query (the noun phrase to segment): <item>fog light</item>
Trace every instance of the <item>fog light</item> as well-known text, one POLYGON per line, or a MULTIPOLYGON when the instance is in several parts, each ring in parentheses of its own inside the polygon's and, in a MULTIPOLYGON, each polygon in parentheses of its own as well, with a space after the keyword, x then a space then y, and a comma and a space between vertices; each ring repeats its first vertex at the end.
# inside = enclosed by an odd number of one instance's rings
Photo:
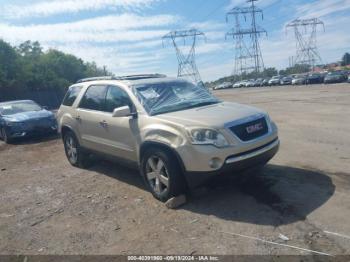
POLYGON ((214 169, 217 169, 221 167, 222 166, 222 162, 220 158, 212 158, 209 162, 209 166, 214 169))

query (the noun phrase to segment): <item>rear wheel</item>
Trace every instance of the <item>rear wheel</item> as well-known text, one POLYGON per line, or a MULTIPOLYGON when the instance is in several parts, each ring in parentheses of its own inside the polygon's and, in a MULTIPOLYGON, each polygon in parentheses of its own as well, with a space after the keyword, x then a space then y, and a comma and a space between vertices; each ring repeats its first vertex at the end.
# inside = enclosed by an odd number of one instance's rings
POLYGON ((87 168, 91 166, 93 161, 89 158, 89 154, 88 154, 82 150, 76 137, 73 132, 69 131, 64 136, 64 143, 65 151, 67 158, 71 165, 81 168, 87 168))
POLYGON ((164 150, 155 148, 147 151, 144 155, 142 159, 142 171, 144 179, 148 187, 155 198, 164 202, 173 197, 179 196, 184 193, 186 188, 186 184, 180 167, 178 161, 174 161, 174 156, 168 152, 164 150))

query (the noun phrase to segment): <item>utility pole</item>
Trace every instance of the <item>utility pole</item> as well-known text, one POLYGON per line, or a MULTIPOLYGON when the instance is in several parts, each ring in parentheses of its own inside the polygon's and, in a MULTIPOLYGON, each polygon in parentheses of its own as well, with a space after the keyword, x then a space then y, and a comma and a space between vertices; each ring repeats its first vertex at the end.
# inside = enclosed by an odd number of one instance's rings
POLYGON ((323 22, 317 18, 312 18, 310 19, 297 19, 287 24, 286 29, 293 28, 294 30, 296 42, 296 56, 293 62, 294 62, 293 66, 297 64, 304 65, 309 65, 314 70, 315 65, 319 63, 321 64, 322 60, 317 47, 317 28, 319 25, 323 26, 323 30, 325 31, 325 27, 323 22))
POLYGON ((163 46, 165 41, 169 41, 170 40, 173 45, 175 49, 178 62, 178 77, 184 77, 189 79, 197 84, 202 82, 198 69, 196 65, 195 56, 196 52, 195 51, 197 40, 197 38, 202 37, 205 39, 205 33, 201 32, 196 29, 191 29, 189 30, 173 31, 164 36, 163 37, 163 46), (190 49, 187 53, 185 50, 186 47, 190 47, 190 49), (183 42, 183 44, 179 42, 183 42))
POLYGON ((229 17, 233 16, 235 19, 235 27, 226 34, 226 39, 231 36, 235 42, 235 60, 234 75, 241 75, 249 73, 254 72, 257 74, 264 70, 264 63, 260 46, 259 39, 263 33, 267 35, 267 31, 258 25, 256 20, 258 15, 261 15, 263 21, 263 11, 256 6, 255 2, 259 0, 247 0, 247 3, 251 3, 249 7, 236 7, 229 11, 226 16, 226 21, 229 22, 229 17), (245 28, 241 26, 241 20, 243 17, 246 22, 247 20, 247 15, 250 20, 251 24, 249 28, 245 28))

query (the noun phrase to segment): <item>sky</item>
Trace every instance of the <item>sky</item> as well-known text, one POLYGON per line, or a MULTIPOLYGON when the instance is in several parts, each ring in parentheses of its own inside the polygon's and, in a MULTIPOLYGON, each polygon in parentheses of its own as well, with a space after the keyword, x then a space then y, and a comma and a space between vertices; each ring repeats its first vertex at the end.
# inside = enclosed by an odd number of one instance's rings
MULTIPOLYGON (((162 36, 173 30, 181 30, 195 28, 205 33, 207 38, 199 38, 197 42, 196 57, 197 66, 204 81, 210 81, 232 74, 234 61, 234 43, 232 39, 225 40, 225 35, 234 25, 232 20, 226 21, 226 13, 233 7, 247 5, 246 0, 56 0, 0 0, 0 38, 14 45, 18 45, 26 40, 39 41, 46 50, 53 48, 75 55, 89 62, 95 61, 100 67, 105 66, 116 75, 123 75, 145 73, 162 73, 175 77, 177 73, 177 60, 175 51, 170 42, 162 42, 162 36)), ((344 52, 350 52, 350 0, 260 0, 256 3, 264 12, 264 17, 258 17, 258 24, 269 32, 260 39, 265 66, 281 69, 288 66, 288 58, 296 53, 294 34, 293 30, 286 30, 285 25, 296 18, 318 18, 325 22, 325 31, 319 26, 317 33, 318 46, 324 63, 339 61, 344 52)), ((242 26, 250 26, 242 18, 242 26)))

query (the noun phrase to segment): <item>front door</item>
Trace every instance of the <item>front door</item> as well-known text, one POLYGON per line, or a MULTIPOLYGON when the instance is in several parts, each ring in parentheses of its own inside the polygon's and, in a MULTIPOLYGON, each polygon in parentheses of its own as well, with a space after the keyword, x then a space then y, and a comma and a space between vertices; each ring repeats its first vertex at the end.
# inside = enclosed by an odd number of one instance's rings
POLYGON ((139 132, 138 127, 138 123, 137 119, 130 116, 126 117, 113 117, 112 115, 114 110, 121 107, 126 106, 130 107, 131 112, 135 110, 134 106, 129 97, 127 93, 121 88, 117 86, 109 86, 107 91, 106 100, 105 111, 105 115, 103 120, 105 123, 103 135, 103 139, 107 142, 107 149, 109 154, 124 158, 128 160, 135 161, 137 157, 136 151, 138 135, 139 132))

